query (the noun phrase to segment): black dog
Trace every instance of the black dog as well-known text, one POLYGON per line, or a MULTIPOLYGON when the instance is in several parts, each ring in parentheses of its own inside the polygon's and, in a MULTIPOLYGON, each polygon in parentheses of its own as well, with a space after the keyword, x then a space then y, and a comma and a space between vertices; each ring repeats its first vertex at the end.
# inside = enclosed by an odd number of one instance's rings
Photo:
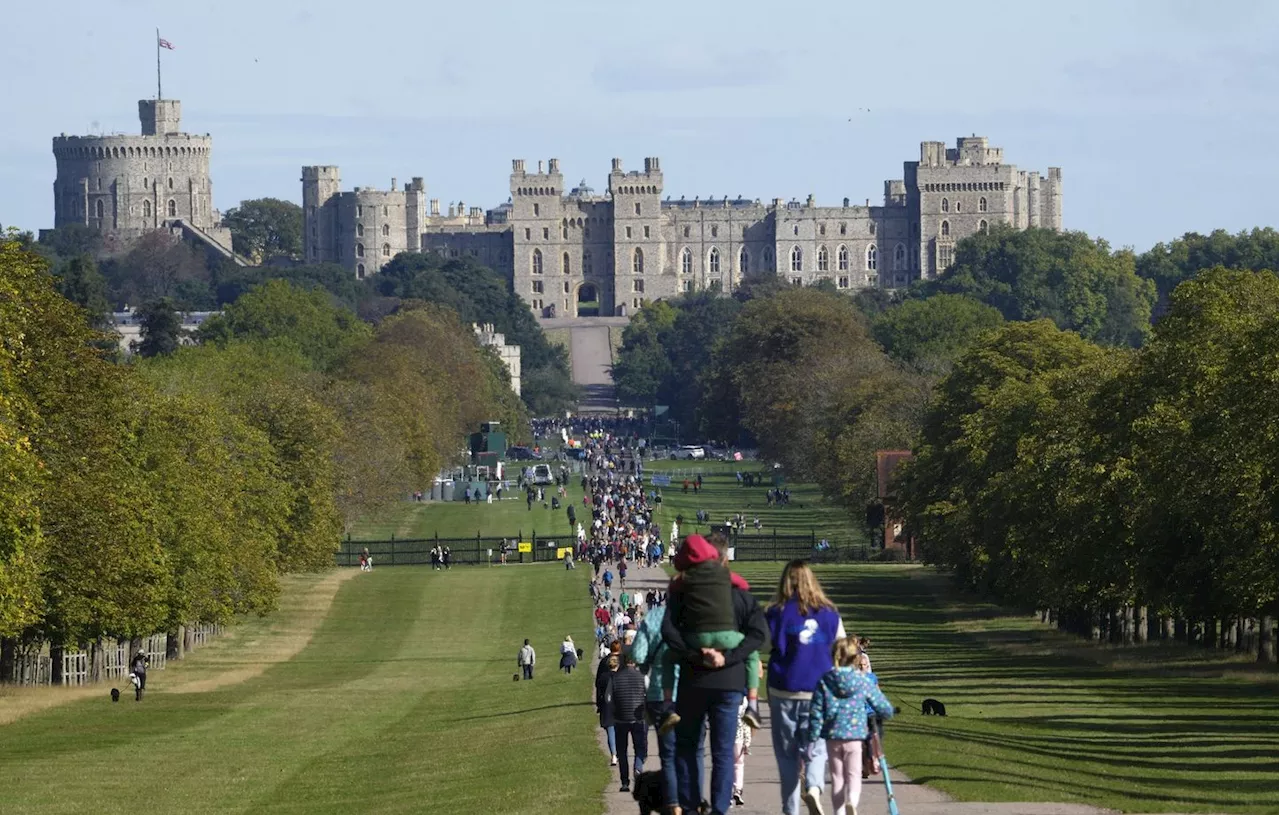
POLYGON ((120 698, 120 692, 117 688, 112 688, 110 692, 112 702, 118 702, 120 698))
POLYGON ((576 650, 576 655, 579 660, 581 660, 583 656, 583 649, 579 648, 577 649, 576 650))
POLYGON ((520 673, 513 674, 513 681, 518 682, 520 681, 520 675, 520 673))
POLYGON ((636 776, 632 790, 632 796, 639 805, 640 815, 651 815, 651 813, 661 813, 664 808, 662 789, 662 773, 658 771, 645 771, 636 776))
POLYGON ((921 708, 922 715, 935 715, 944 717, 947 715, 945 705, 936 699, 927 698, 922 701, 921 708))

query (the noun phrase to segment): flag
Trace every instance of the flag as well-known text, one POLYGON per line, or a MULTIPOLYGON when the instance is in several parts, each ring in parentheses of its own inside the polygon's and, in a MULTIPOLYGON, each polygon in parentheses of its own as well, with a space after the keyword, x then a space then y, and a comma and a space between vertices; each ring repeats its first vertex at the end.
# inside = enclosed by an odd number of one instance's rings
POLYGON ((733 456, 734 461, 743 461, 743 456, 741 452, 735 452, 733 456))
POLYGON ((166 39, 160 38, 158 41, 158 46, 170 50, 175 50, 173 44, 166 39))

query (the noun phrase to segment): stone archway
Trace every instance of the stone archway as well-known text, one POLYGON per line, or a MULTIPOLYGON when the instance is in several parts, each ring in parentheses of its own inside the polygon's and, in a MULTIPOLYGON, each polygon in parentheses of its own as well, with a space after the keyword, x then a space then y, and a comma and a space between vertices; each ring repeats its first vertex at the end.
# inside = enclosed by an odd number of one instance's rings
POLYGON ((600 316, 600 301, 601 293, 599 287, 593 283, 584 283, 578 286, 576 294, 575 315, 579 317, 589 317, 600 316))

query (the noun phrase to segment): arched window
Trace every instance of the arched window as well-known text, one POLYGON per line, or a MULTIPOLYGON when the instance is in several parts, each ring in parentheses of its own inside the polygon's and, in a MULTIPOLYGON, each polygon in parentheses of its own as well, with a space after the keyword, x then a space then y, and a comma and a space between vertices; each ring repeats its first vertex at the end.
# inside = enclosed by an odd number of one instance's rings
POLYGON ((357 269, 357 275, 359 279, 364 279, 366 271, 364 264, 358 264, 357 269))
POLYGON ((878 251, 876 245, 874 244, 868 246, 866 254, 866 270, 873 271, 877 269, 878 251))
POLYGON ((356 256, 361 258, 365 256, 365 249, 363 243, 356 243, 356 256))
POLYGON ((385 257, 389 257, 391 254, 391 249, 390 244, 384 243, 382 247, 382 255, 385 257))
POLYGON ((169 177, 168 180, 168 188, 172 190, 175 186, 173 177, 169 177))
POLYGON ((962 201, 958 199, 955 203, 954 211, 958 213, 962 211, 962 201))
POLYGON ((746 276, 749 272, 749 253, 746 247, 742 247, 740 251, 739 260, 739 274, 746 276))
POLYGON ((103 200, 99 199, 95 201, 95 213, 96 217, 100 219, 104 217, 104 205, 103 200))
POLYGON ((168 208, 168 217, 177 217, 177 205, 176 200, 170 199, 167 206, 168 208))
POLYGON ((568 252, 564 252, 562 256, 562 272, 565 276, 571 274, 571 267, 570 256, 568 252))
POLYGON ((390 236, 390 228, 389 224, 382 224, 382 232, 383 236, 390 236))
POLYGON ((150 200, 144 200, 142 206, 142 213, 144 217, 150 218, 152 215, 152 205, 150 200))
POLYGON ((683 236, 687 238, 688 237, 690 236, 690 227, 688 226, 684 226, 683 229, 683 236))
POLYGON ((363 224, 357 224, 356 231, 357 237, 364 237, 364 228, 363 224))
POLYGON ((584 251, 582 265, 583 274, 588 275, 592 274, 592 257, 590 251, 584 251))
POLYGON ((687 247, 681 251, 681 273, 687 275, 692 273, 692 251, 687 247))
POLYGON ((906 268, 906 247, 900 243, 895 246, 894 253, 894 270, 901 270, 906 268))
POLYGON ((988 207, 987 203, 987 199, 984 197, 980 197, 978 204, 978 212, 986 212, 988 207))
POLYGON ((838 249, 837 259, 839 271, 848 271, 849 267, 849 253, 847 247, 842 244, 838 249))
POLYGON ((823 272, 829 271, 829 257, 827 248, 825 246, 821 246, 818 251, 817 259, 818 271, 823 272))
POLYGON ((543 259, 541 251, 539 249, 535 249, 532 256, 532 274, 539 275, 543 273, 543 259))
POLYGON ((709 272, 712 274, 720 274, 720 254, 717 248, 713 247, 710 251, 708 260, 709 264, 709 272))
POLYGON ((642 249, 637 247, 634 251, 633 258, 633 273, 638 274, 642 274, 644 271, 644 258, 642 249))
POLYGON ((984 219, 979 222, 978 228, 978 232, 984 234, 988 233, 988 222, 984 219))
POLYGON ((950 237, 950 226, 948 221, 942 220, 940 227, 940 235, 943 237, 950 237))
POLYGON ((718 237, 718 226, 712 226, 710 230, 711 237, 714 238, 718 237))
POLYGON ((950 207, 949 200, 946 198, 941 198, 941 212, 950 212, 950 207))
POLYGON ((801 271, 803 268, 803 254, 802 249, 798 246, 794 246, 791 252, 791 267, 792 271, 801 271))

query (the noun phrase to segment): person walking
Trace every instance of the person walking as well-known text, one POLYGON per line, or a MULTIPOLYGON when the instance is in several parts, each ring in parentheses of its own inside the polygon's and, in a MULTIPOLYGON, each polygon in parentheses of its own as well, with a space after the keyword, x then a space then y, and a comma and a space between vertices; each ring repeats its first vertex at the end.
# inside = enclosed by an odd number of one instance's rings
POLYGON ((595 681, 595 703, 601 729, 605 731, 607 745, 610 756, 610 766, 617 766, 617 751, 612 702, 612 678, 621 665, 621 642, 614 641, 607 648, 607 656, 603 657, 598 665, 595 681))
POLYGON ((832 646, 846 635, 837 607, 826 596, 811 568, 802 560, 793 560, 784 566, 775 596, 764 613, 772 644, 767 676, 773 750, 779 771, 783 815, 799 815, 799 804, 802 797, 811 815, 824 815, 820 798, 824 784, 825 744, 820 743, 809 745, 807 722, 813 693, 823 675, 832 669, 832 646), (808 759, 804 762, 803 793, 801 789, 801 759, 808 759))
POLYGON ((525 680, 531 680, 534 675, 534 666, 536 662, 536 654, 534 649, 531 645, 529 639, 525 639, 523 645, 518 654, 517 662, 522 671, 522 678, 525 680))
POLYGON ((644 679, 636 666, 634 658, 626 656, 621 668, 612 674, 612 691, 611 700, 621 786, 619 792, 630 792, 630 780, 632 771, 637 777, 642 771, 647 755, 647 730, 644 719, 645 687, 644 679), (629 766, 629 746, 634 755, 634 766, 629 766))
MULTIPOLYGON (((687 812, 696 812, 701 799, 698 783, 697 748, 705 721, 710 731, 712 769, 710 791, 712 810, 717 815, 724 815, 731 806, 733 787, 734 743, 740 716, 739 710, 747 683, 745 663, 749 655, 766 647, 769 632, 762 611, 749 591, 732 586, 732 628, 745 635, 738 646, 725 649, 701 647, 683 635, 677 622, 681 617, 682 594, 670 594, 663 622, 663 639, 680 668, 680 675, 676 711, 680 721, 675 725, 677 777, 680 806, 687 812)), ((707 539, 718 551, 722 564, 727 564, 728 541, 723 535, 713 534, 707 539)))
POLYGON ((150 663, 150 658, 144 651, 140 650, 134 655, 131 661, 131 679, 135 688, 135 701, 140 702, 144 694, 146 687, 147 670, 150 663))
POLYGON ((577 666, 578 659, 575 645, 570 634, 566 636, 560 647, 560 668, 564 671, 566 675, 571 674, 573 668, 577 666))

